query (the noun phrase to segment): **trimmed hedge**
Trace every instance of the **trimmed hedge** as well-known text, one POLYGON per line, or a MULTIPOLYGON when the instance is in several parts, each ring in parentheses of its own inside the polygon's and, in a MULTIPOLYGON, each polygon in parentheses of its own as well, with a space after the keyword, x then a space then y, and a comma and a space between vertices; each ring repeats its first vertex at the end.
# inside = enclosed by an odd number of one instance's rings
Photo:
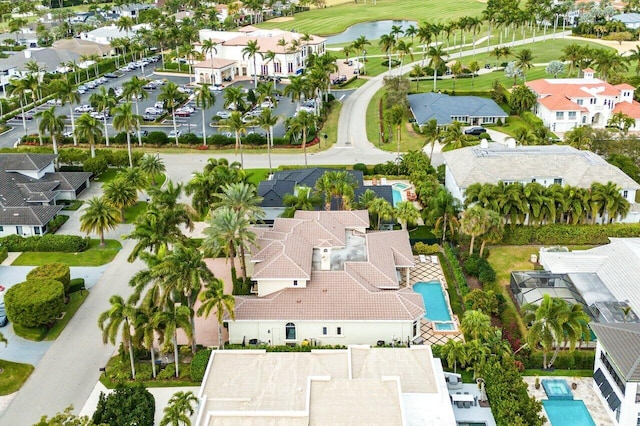
POLYGON ((18 235, 11 235, 6 237, 0 238, 0 246, 6 247, 8 251, 13 252, 81 252, 89 249, 89 238, 69 235, 63 235, 47 234, 43 236, 22 237, 18 235))
POLYGON ((455 281, 458 288, 462 297, 466 296, 470 292, 466 279, 462 270, 459 264, 455 250, 448 245, 444 245, 444 250, 446 258, 452 269, 455 281))
POLYGON ((86 289, 85 284, 85 280, 82 278, 76 278, 70 280, 70 284, 68 290, 68 294, 69 294, 86 289))
POLYGON ((55 233, 69 218, 69 216, 65 215, 61 214, 63 215, 58 215, 53 218, 48 224, 50 233, 55 233))
POLYGON ((438 243, 429 245, 422 242, 418 242, 413 245, 413 250, 416 254, 429 255, 435 254, 439 252, 439 247, 438 243))
MULTIPOLYGON (((561 350, 558 355, 554 363, 553 367, 557 369, 576 370, 593 370, 594 366, 595 354, 594 350, 583 350, 565 351, 561 350)), ((525 368, 530 369, 540 369, 543 364, 543 352, 535 350, 531 352, 526 360, 524 360, 525 368)), ((551 355, 549 354, 547 358, 550 359, 551 355)))
POLYGON ((505 227, 505 231, 501 244, 506 245, 600 245, 609 243, 609 237, 625 238, 632 237, 640 237, 640 223, 627 224, 591 225, 580 225, 552 224, 540 226, 525 226, 505 227))
POLYGON ((67 264, 59 263, 50 263, 35 268, 28 273, 26 277, 28 281, 37 280, 54 280, 63 284, 65 293, 66 295, 68 293, 70 285, 70 269, 67 264))
POLYGON ((7 247, 2 246, 1 248, 0 246, 0 263, 4 262, 4 260, 6 260, 8 256, 8 251, 7 247))
POLYGON ((8 290, 5 296, 5 302, 7 315, 10 321, 16 324, 32 328, 44 326, 48 326, 55 321, 64 310, 64 285, 58 281, 52 280, 29 280, 14 286, 8 290))
POLYGON ((192 359, 190 367, 190 375, 192 381, 200 382, 203 380, 204 376, 212 350, 210 349, 204 349, 197 352, 192 359))

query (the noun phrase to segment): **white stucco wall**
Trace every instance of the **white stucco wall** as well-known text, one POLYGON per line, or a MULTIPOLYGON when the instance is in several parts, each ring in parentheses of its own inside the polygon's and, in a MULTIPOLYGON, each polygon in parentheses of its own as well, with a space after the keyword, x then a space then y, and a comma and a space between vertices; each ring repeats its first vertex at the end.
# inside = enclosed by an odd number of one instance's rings
POLYGON ((455 198, 464 203, 464 190, 459 187, 452 173, 451 172, 449 167, 445 167, 445 187, 453 196, 455 198))
POLYGON ((295 343, 299 344, 305 339, 315 339, 317 344, 328 345, 364 344, 375 345, 379 339, 389 343, 395 338, 404 341, 408 338, 413 338, 413 321, 298 321, 294 320, 288 321, 257 321, 229 321, 229 339, 232 344, 241 344, 244 338, 247 343, 250 339, 254 339, 275 345, 283 345, 287 343, 295 343), (296 325, 296 340, 285 340, 285 326, 290 322, 296 325), (323 327, 327 327, 327 334, 323 336, 323 327), (336 334, 340 326, 342 335, 336 334))
POLYGON ((262 297, 275 292, 281 290, 285 288, 306 288, 307 281, 303 279, 297 279, 297 285, 294 285, 294 280, 290 279, 291 280, 257 280, 258 296, 262 297))
MULTIPOLYGON (((22 234, 19 234, 17 229, 19 225, 18 226, 14 225, 3 225, 5 226, 0 225, 0 237, 11 235, 32 236, 38 235, 42 235, 42 231, 40 231, 40 234, 36 234, 35 228, 34 226, 22 225, 22 234)), ((39 225, 38 228, 42 228, 39 225)))

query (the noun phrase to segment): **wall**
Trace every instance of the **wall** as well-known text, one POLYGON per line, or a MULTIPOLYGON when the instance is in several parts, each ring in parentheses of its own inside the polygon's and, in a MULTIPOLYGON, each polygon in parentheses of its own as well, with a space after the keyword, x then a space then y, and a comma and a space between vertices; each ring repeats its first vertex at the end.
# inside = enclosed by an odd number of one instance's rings
MULTIPOLYGON (((0 237, 11 235, 17 235, 16 225, 3 225, 0 233, 0 237)), ((32 236, 39 235, 35 233, 35 226, 26 225, 22 225, 22 232, 21 236, 32 236)), ((37 228, 41 228, 39 225, 37 228)))
POLYGON ((299 285, 294 286, 294 279, 289 279, 287 280, 256 280, 258 284, 258 296, 262 297, 275 292, 281 290, 285 288, 306 288, 307 281, 302 279, 297 280, 299 285))
POLYGON ((315 339, 317 344, 328 345, 368 344, 375 345, 379 339, 389 343, 395 338, 406 342, 407 337, 413 338, 413 321, 310 321, 256 321, 229 321, 229 339, 231 344, 239 344, 250 339, 254 339, 275 345, 282 345, 289 342, 299 344, 305 339, 315 339), (296 341, 285 341, 285 327, 288 322, 296 324, 296 341), (322 335, 323 327, 327 327, 328 335, 322 335), (342 335, 337 335, 337 327, 341 327, 342 335))
POLYGON ((451 193, 453 197, 463 202, 464 200, 464 194, 462 189, 458 185, 453 175, 448 167, 446 167, 445 172, 445 186, 447 190, 451 193))

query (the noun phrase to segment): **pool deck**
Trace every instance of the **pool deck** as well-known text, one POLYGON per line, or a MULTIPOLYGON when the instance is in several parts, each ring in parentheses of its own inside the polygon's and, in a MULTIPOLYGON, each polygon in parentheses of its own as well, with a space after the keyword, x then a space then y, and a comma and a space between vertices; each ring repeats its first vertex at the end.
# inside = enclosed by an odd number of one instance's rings
MULTIPOLYGON (((472 403, 470 408, 458 408, 452 401, 452 404, 456 421, 460 423, 476 423, 483 422, 488 426, 496 426, 495 420, 492 414, 491 409, 488 403, 475 405, 472 403)), ((480 390, 476 384, 464 383, 461 389, 449 390, 449 394, 453 395, 457 393, 468 393, 477 398, 478 401, 482 399, 480 390)))
MULTIPOLYGON (((420 328, 420 336, 425 344, 429 345, 436 344, 441 345, 452 339, 464 342, 464 338, 459 328, 459 319, 451 311, 448 295, 445 290, 444 294, 446 298, 448 307, 454 322, 458 331, 453 333, 439 333, 434 331, 431 322, 423 318, 421 319, 420 328)), ((431 262, 430 256, 426 256, 427 262, 421 262, 419 256, 415 256, 415 267, 411 269, 410 282, 412 285, 418 282, 440 281, 446 289, 447 284, 440 263, 431 262)))
MULTIPOLYGON (((541 380, 546 379, 565 379, 570 386, 574 382, 578 383, 577 388, 572 391, 575 400, 582 400, 587 408, 596 425, 601 426, 615 426, 601 401, 593 389, 593 379, 589 377, 579 377, 575 378, 569 377, 540 377, 541 380)), ((542 385, 539 389, 535 389, 535 376, 524 376, 523 379, 528 385, 528 394, 539 400, 548 399, 542 385)), ((550 422, 546 421, 545 426, 550 426, 550 422)), ((546 416, 543 409, 543 414, 546 416)))

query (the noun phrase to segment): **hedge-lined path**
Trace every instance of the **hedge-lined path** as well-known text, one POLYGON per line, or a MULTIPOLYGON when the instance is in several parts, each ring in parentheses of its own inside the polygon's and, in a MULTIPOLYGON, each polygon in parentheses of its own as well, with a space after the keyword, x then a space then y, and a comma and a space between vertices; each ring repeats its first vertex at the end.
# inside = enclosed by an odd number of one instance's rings
POLYGON ((19 252, 9 252, 7 257, 1 264, 1 266, 9 266, 23 253, 19 252))

